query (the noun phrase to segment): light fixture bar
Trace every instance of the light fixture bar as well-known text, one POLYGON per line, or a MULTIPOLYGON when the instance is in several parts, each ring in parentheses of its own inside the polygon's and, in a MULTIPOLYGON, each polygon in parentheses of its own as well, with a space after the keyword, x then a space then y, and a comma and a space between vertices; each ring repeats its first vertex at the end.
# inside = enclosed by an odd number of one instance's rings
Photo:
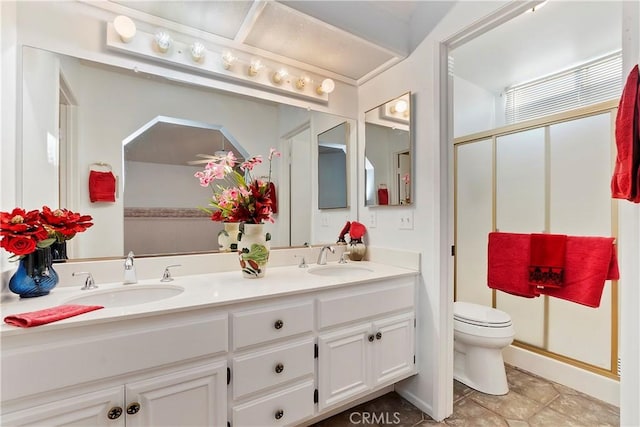
MULTIPOLYGON (((172 40, 171 48, 164 52, 154 49, 155 35, 140 31, 136 32, 135 37, 125 43, 116 32, 113 23, 108 22, 106 44, 108 48, 131 55, 222 78, 232 80, 271 91, 322 103, 328 103, 329 97, 328 93, 315 88, 314 85, 319 85, 327 79, 325 77, 300 71, 299 75, 307 81, 312 81, 317 83, 307 85, 285 84, 274 82, 273 75, 282 69, 281 65, 274 69, 262 64, 261 68, 254 73, 248 71, 252 64, 250 60, 243 61, 236 57, 229 65, 228 52, 226 58, 222 52, 217 52, 198 47, 198 61, 194 60, 192 44, 183 43, 177 40, 172 40)), ((295 77, 292 81, 298 81, 295 77)))

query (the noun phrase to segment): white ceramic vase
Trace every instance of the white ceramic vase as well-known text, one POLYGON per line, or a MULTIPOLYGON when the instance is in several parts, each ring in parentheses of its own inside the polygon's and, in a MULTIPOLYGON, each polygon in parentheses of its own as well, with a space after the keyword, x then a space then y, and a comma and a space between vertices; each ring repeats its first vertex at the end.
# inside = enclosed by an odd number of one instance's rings
POLYGON ((238 238, 239 228, 239 223, 227 223, 223 223, 224 229, 218 233, 218 240, 219 248, 220 252, 235 252, 237 249, 238 238))
POLYGON ((260 278, 264 276, 269 257, 271 235, 263 232, 263 224, 244 224, 241 228, 238 238, 238 253, 240 264, 242 269, 243 277, 248 278, 260 278))

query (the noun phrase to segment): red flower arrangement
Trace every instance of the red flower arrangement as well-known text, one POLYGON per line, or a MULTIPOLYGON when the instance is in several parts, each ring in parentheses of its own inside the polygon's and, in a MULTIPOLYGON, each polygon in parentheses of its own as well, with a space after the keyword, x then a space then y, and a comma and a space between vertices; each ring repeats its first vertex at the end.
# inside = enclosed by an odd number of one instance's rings
POLYGON ((91 216, 78 214, 66 209, 57 209, 52 211, 49 207, 44 206, 41 212, 37 210, 27 211, 21 208, 15 208, 10 212, 0 212, 0 247, 1 247, 19 257, 30 254, 38 248, 45 248, 56 242, 63 242, 74 237, 78 232, 82 232, 93 225, 91 216))
POLYGON ((280 153, 271 148, 268 158, 269 162, 269 175, 267 181, 253 178, 251 174, 254 167, 262 163, 262 156, 253 157, 239 164, 232 151, 223 157, 219 157, 208 163, 203 171, 196 172, 195 177, 199 179, 201 186, 205 187, 210 186, 214 192, 210 204, 216 210, 202 209, 211 214, 212 221, 233 222, 241 222, 259 224, 265 221, 274 222, 272 200, 270 193, 271 171, 271 164, 273 157, 279 157, 280 153), (212 185, 215 180, 221 180, 227 185, 212 185), (244 176, 234 169, 238 165, 244 176))

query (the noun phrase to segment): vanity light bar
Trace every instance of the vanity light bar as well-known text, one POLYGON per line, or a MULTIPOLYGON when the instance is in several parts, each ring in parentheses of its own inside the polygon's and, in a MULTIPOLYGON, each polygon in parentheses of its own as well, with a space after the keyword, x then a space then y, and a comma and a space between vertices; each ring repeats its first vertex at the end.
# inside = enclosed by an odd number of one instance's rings
POLYGON ((280 73, 283 69, 270 69, 257 58, 247 62, 243 62, 228 51, 218 52, 210 51, 200 42, 186 44, 172 38, 170 34, 166 32, 159 38, 159 33, 151 34, 140 31, 135 31, 135 36, 124 42, 110 21, 107 25, 107 33, 106 44, 108 48, 131 55, 215 76, 237 81, 249 85, 321 103, 328 103, 329 98, 328 94, 336 87, 334 81, 317 75, 301 72, 299 77, 294 77, 290 74, 282 75, 278 78, 274 78, 275 74, 280 73), (168 46, 164 42, 167 36, 170 41, 168 46), (159 48, 159 39, 161 45, 166 48, 159 48))

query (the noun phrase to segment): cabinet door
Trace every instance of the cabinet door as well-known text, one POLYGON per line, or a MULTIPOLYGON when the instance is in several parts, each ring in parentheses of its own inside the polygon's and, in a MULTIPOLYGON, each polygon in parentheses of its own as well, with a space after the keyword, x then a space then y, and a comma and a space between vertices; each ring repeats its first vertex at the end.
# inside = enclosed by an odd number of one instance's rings
POLYGON ((369 323, 362 325, 319 336, 318 341, 318 374, 319 410, 321 411, 349 397, 369 389, 368 373, 369 359, 369 351, 372 344, 369 340, 371 332, 369 323))
POLYGON ((89 393, 16 412, 2 415, 2 426, 75 426, 79 427, 96 426, 123 427, 125 423, 123 388, 120 386, 89 393), (109 412, 114 419, 109 418, 109 412))
POLYGON ((374 322, 373 327, 373 332, 375 339, 372 355, 372 373, 374 386, 391 383, 410 373, 414 370, 414 345, 415 341, 414 314, 408 313, 403 315, 397 316, 374 322))
POLYGON ((219 426, 226 425, 227 416, 226 411, 226 362, 218 362, 199 367, 175 372, 139 382, 131 383, 125 386, 125 391, 127 415, 127 427, 148 426, 158 427, 163 426, 171 427, 180 426, 219 426), (130 413, 135 411, 136 403, 140 409, 134 413, 130 413))

